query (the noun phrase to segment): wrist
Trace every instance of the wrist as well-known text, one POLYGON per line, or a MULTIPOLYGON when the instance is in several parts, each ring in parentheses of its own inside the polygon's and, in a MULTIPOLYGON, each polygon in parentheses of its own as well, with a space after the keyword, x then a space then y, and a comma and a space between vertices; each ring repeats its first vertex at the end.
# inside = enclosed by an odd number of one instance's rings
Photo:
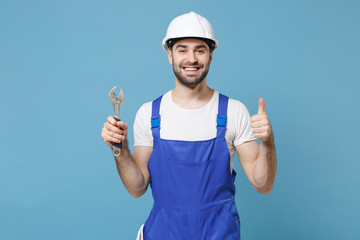
POLYGON ((261 138, 261 143, 266 146, 269 147, 273 147, 274 145, 274 138, 273 133, 272 135, 267 138, 268 139, 262 140, 261 138))

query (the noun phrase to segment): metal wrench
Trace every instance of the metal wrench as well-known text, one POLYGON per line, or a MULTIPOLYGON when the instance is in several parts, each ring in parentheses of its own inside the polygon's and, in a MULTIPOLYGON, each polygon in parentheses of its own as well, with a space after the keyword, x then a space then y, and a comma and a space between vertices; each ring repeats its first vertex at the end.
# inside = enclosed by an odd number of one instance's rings
MULTIPOLYGON (((120 121, 120 108, 124 101, 125 101, 124 96, 124 94, 122 88, 118 96, 114 93, 116 86, 114 86, 109 92, 108 94, 109 98, 113 105, 114 112, 113 116, 116 121, 120 121)), ((118 143, 113 143, 113 152, 114 156, 118 156, 121 154, 122 142, 118 143)))

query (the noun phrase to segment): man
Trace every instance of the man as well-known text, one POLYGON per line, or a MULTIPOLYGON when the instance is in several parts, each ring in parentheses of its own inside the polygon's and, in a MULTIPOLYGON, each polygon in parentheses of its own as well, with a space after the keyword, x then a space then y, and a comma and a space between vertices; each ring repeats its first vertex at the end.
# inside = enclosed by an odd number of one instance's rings
POLYGON ((178 239, 195 240, 204 239, 209 240, 240 239, 240 222, 235 203, 235 187, 234 182, 236 174, 232 167, 232 159, 236 151, 242 167, 252 186, 260 193, 268 194, 273 187, 276 171, 276 158, 273 134, 264 106, 264 100, 260 98, 258 114, 251 118, 246 108, 241 102, 228 98, 207 86, 206 77, 212 60, 213 52, 217 46, 212 27, 206 19, 192 11, 174 19, 169 26, 163 44, 176 77, 175 88, 152 102, 145 103, 138 111, 134 125, 134 148, 132 156, 128 148, 127 133, 128 125, 123 122, 117 122, 109 116, 102 131, 102 137, 107 145, 111 147, 113 142, 123 142, 121 156, 115 157, 119 174, 129 193, 136 198, 145 193, 150 182, 154 199, 154 206, 144 226, 143 232, 145 240, 178 239), (256 137, 261 140, 260 147, 256 141, 256 137))

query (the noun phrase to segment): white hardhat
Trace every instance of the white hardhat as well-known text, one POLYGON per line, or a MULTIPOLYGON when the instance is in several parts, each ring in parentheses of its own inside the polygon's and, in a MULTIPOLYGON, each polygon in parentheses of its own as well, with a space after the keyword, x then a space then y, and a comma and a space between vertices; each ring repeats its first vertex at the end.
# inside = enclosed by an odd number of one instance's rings
POLYGON ((168 27, 166 35, 162 42, 162 45, 165 51, 171 48, 174 43, 178 40, 184 38, 198 38, 204 40, 210 47, 212 51, 218 46, 218 42, 215 38, 214 31, 209 21, 205 18, 194 12, 190 12, 179 16, 172 20, 168 27))

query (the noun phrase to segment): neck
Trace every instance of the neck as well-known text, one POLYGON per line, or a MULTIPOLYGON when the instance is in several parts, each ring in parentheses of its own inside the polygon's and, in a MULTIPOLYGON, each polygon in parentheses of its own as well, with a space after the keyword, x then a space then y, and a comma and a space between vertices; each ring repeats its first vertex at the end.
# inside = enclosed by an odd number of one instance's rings
POLYGON ((189 87, 182 84, 176 79, 176 82, 175 87, 172 91, 172 98, 174 102, 174 103, 183 108, 188 109, 193 109, 200 108, 208 103, 211 99, 213 95, 214 91, 214 90, 208 87, 205 79, 200 83, 198 85, 189 87))

